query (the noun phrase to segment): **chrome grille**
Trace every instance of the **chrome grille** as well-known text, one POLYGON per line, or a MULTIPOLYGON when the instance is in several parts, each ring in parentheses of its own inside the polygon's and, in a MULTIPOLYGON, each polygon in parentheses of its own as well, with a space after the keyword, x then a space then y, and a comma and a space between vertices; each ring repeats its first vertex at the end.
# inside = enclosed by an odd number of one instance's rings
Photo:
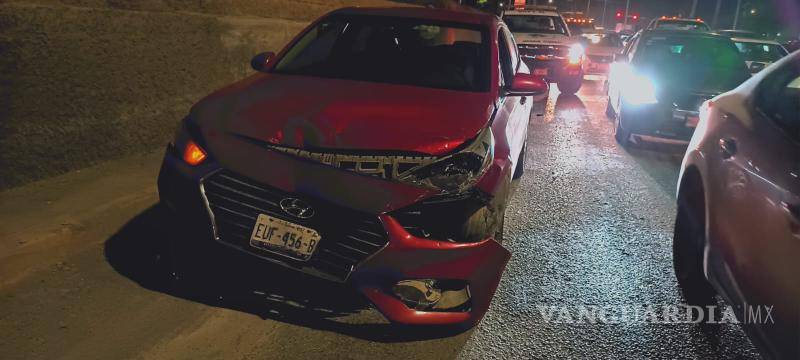
POLYGON ((522 57, 534 58, 538 57, 543 60, 545 59, 550 60, 560 60, 565 59, 568 54, 569 49, 565 46, 541 45, 519 44, 518 47, 522 57))
POLYGON ((419 167, 435 162, 438 157, 428 156, 392 155, 356 155, 335 153, 315 152, 299 149, 276 146, 270 146, 271 149, 331 166, 345 170, 351 171, 378 177, 385 179, 396 179, 419 167))
POLYGON ((356 265, 385 246, 389 240, 377 216, 358 212, 322 201, 297 194, 288 193, 259 183, 227 170, 221 170, 203 181, 204 193, 214 220, 218 239, 223 242, 243 250, 305 272, 338 281, 345 281, 356 265), (255 248, 249 245, 249 240, 259 214, 264 214, 314 229, 320 234, 321 240, 314 254, 306 261, 297 260, 286 254, 255 248), (302 199, 314 207, 315 215, 309 219, 300 219, 284 213, 279 204, 286 197, 302 199))

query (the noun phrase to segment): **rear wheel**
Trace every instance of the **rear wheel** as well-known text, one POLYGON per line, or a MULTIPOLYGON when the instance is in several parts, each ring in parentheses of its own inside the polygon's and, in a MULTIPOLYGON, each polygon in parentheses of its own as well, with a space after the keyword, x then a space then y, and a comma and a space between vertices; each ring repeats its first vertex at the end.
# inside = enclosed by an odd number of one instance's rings
POLYGON ((614 135, 615 139, 623 148, 627 148, 630 144, 631 130, 623 128, 623 118, 622 114, 623 112, 620 108, 620 111, 616 114, 615 119, 614 135))
POLYGON ((614 119, 615 117, 615 112, 612 105, 611 104, 611 99, 612 98, 608 97, 607 105, 605 111, 605 115, 606 115, 608 119, 614 119))
POLYGON ((680 289, 687 303, 694 305, 706 305, 715 303, 714 295, 715 291, 706 278, 703 265, 705 242, 705 212, 702 199, 692 199, 692 197, 703 196, 702 193, 690 188, 689 193, 681 196, 679 200, 673 240, 673 266, 680 289))
POLYGON ((582 76, 579 77, 563 79, 557 83, 560 92, 563 94, 573 95, 578 92, 582 84, 582 76))

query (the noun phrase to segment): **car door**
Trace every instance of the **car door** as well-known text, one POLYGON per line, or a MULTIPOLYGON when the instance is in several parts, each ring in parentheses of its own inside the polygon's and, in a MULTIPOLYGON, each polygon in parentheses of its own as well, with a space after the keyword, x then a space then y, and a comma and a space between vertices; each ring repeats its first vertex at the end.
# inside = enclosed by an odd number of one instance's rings
POLYGON ((717 149, 708 150, 708 160, 717 162, 717 194, 712 195, 719 200, 709 209, 715 234, 713 246, 718 249, 733 278, 733 287, 726 290, 741 309, 745 325, 753 325, 756 331, 771 348, 784 356, 797 357, 800 332, 800 243, 800 60, 787 64, 764 79, 753 98, 751 111, 752 121, 725 121, 716 141, 711 142, 717 149))
MULTIPOLYGON (((502 90, 499 99, 499 116, 494 121, 502 121, 506 123, 495 124, 494 129, 502 128, 507 139, 509 156, 514 166, 515 166, 524 145, 532 100, 528 97, 506 96, 502 90)), ((512 84, 513 79, 521 64, 516 44, 511 34, 505 27, 501 27, 498 33, 499 58, 501 79, 501 90, 512 84)), ((497 132, 494 136, 501 136, 497 132)))

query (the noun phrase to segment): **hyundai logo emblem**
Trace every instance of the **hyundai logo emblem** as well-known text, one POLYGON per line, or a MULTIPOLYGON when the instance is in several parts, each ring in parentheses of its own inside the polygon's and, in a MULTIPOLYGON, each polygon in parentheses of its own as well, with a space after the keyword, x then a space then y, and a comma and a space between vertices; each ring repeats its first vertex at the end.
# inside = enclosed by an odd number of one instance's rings
POLYGON ((283 198, 279 204, 282 210, 288 214, 301 219, 308 219, 312 217, 315 213, 313 208, 309 204, 302 200, 295 198, 283 198))

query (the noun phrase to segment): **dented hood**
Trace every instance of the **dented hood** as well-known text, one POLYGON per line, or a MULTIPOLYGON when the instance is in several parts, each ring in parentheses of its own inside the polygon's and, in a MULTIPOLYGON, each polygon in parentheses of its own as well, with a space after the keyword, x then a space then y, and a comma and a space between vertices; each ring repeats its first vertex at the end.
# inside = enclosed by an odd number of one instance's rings
POLYGON ((204 131, 214 135, 206 139, 213 150, 216 142, 226 143, 232 138, 311 150, 366 150, 415 152, 433 155, 446 154, 476 135, 488 122, 494 110, 493 98, 490 94, 357 81, 274 74, 257 74, 218 91, 201 100, 192 110, 191 116, 204 131))

